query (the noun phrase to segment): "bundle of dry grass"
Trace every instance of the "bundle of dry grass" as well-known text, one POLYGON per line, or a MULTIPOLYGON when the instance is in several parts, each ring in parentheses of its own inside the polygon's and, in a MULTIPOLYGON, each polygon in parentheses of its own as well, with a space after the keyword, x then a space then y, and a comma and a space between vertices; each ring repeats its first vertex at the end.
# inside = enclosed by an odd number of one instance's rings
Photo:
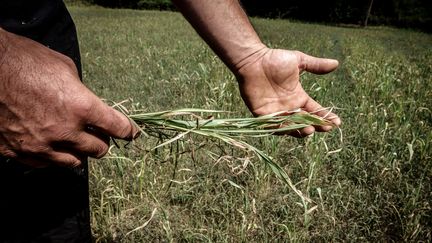
POLYGON ((193 134, 218 139, 230 145, 246 151, 251 151, 263 162, 298 195, 305 201, 311 201, 297 189, 285 171, 268 155, 261 150, 247 143, 243 139, 247 137, 258 137, 267 136, 294 131, 309 126, 328 126, 333 124, 331 122, 316 115, 300 111, 280 112, 259 117, 239 118, 217 118, 208 115, 223 113, 222 111, 197 109, 180 109, 176 110, 148 113, 137 113, 128 115, 141 129, 142 133, 148 136, 154 136, 160 138, 160 134, 169 131, 174 131, 175 135, 166 139, 159 144, 154 149, 167 145, 184 137, 189 134, 193 134))

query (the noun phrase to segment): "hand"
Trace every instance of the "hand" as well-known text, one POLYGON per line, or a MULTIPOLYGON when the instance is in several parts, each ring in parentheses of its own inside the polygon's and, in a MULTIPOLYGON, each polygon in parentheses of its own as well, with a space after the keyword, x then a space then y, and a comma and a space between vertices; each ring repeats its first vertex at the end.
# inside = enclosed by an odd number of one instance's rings
MULTIPOLYGON (((248 58, 241 67, 239 67, 237 76, 239 81, 240 91, 243 99, 253 114, 258 116, 272 113, 280 111, 288 111, 300 108, 305 111, 312 112, 320 116, 325 117, 331 121, 338 127, 341 123, 340 118, 335 114, 323 109, 323 107, 309 96, 303 89, 299 80, 300 73, 306 71, 317 74, 323 74, 328 73, 336 69, 338 65, 337 60, 316 58, 297 51, 292 51, 264 48, 248 58)), ((311 134, 315 131, 326 132, 333 128, 330 126, 319 126, 315 127, 309 126, 289 135, 299 137, 303 137, 311 134)))
POLYGON ((12 34, 0 29, 0 41, 3 47, 0 57, 0 155, 36 167, 42 167, 51 164, 70 167, 78 166, 88 156, 98 158, 102 157, 108 150, 110 137, 126 139, 131 139, 138 134, 137 128, 122 114, 106 105, 95 95, 81 83, 75 66, 71 59, 40 44, 26 38, 12 34))

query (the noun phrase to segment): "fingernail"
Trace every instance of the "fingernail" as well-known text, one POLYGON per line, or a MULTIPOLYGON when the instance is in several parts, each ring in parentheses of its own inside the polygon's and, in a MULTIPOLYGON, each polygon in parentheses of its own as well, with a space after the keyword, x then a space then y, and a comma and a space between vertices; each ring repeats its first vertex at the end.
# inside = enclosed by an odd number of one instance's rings
POLYGON ((137 138, 141 135, 141 131, 139 127, 133 120, 129 119, 130 124, 132 127, 132 139, 136 139, 137 138))
POLYGON ((136 123, 132 122, 131 121, 132 125, 131 123, 133 131, 132 135, 132 139, 136 139, 137 138, 141 135, 141 131, 139 127, 136 123))
POLYGON ((136 139, 137 138, 141 135, 141 131, 139 130, 138 130, 133 134, 132 139, 136 139))
POLYGON ((334 125, 338 127, 341 125, 341 119, 337 118, 333 120, 334 125))

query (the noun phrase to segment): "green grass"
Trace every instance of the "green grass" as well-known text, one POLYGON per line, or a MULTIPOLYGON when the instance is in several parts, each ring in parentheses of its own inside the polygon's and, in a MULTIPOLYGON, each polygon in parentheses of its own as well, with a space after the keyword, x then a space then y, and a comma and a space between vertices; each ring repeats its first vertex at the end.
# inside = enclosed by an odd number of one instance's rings
MULTIPOLYGON (((214 140, 193 137, 152 151, 159 140, 145 137, 134 143, 112 149, 104 159, 90 162, 91 205, 93 233, 100 242, 146 242, 153 241, 177 242, 354 241, 394 241, 431 242, 432 235, 432 36, 407 30, 373 27, 365 29, 343 28, 289 22, 285 20, 254 19, 253 23, 265 43, 276 48, 296 49, 313 55, 337 58, 341 64, 338 70, 327 76, 302 75, 302 83, 310 95, 326 106, 336 106, 343 121, 343 142, 338 131, 300 139, 285 137, 272 137, 248 139, 251 144, 267 153, 284 168, 298 189, 313 201, 303 201, 254 156, 214 140)), ((186 107, 230 111, 239 116, 251 116, 242 104, 234 77, 200 39, 178 13, 103 9, 90 7, 72 7, 71 12, 76 22, 80 38, 84 72, 84 81, 98 96, 115 101, 133 99, 125 106, 142 108, 147 112, 177 109, 186 107)))

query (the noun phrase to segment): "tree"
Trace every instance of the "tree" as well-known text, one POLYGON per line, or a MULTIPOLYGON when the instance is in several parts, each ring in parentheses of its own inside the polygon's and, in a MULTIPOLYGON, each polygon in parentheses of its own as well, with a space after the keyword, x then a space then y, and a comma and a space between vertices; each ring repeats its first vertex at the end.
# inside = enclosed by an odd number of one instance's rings
POLYGON ((370 2, 367 12, 366 17, 364 23, 364 27, 367 27, 368 23, 368 18, 369 20, 370 15, 374 0, 370 0, 370 2))

